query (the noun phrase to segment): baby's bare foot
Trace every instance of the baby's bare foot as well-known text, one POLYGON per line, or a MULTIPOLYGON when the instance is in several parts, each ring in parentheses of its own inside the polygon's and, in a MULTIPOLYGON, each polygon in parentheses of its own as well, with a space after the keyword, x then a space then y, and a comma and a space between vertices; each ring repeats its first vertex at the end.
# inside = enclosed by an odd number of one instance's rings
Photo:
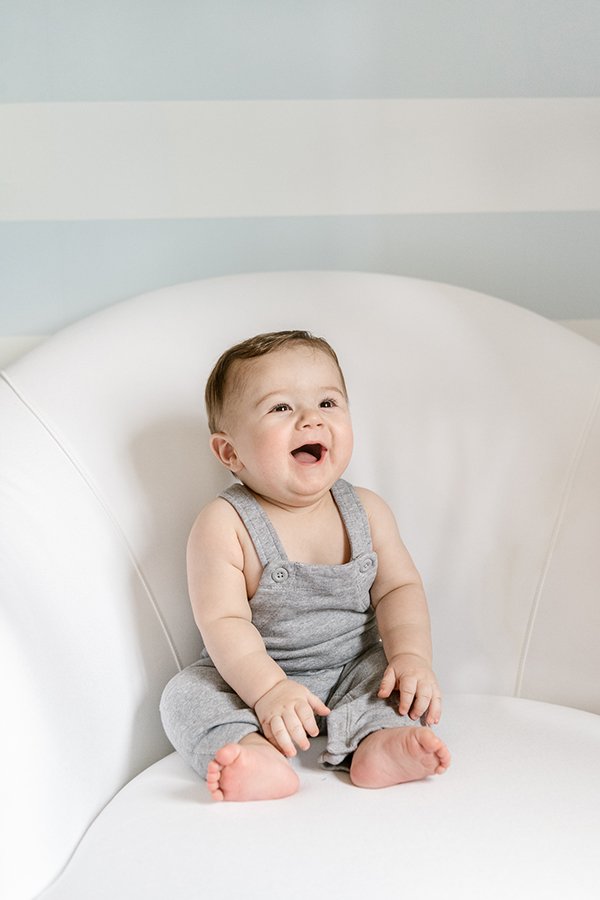
POLYGON ((257 735, 238 744, 228 744, 218 750, 213 761, 209 763, 206 780, 208 788, 216 801, 243 801, 276 799, 288 796, 296 792, 299 786, 298 777, 285 758, 263 738, 257 735))
POLYGON ((446 746, 428 727, 405 727, 382 729, 367 736, 355 751, 350 772, 351 780, 355 785, 374 788, 385 787, 410 781, 422 779, 432 774, 443 774, 450 764, 450 754, 446 746))

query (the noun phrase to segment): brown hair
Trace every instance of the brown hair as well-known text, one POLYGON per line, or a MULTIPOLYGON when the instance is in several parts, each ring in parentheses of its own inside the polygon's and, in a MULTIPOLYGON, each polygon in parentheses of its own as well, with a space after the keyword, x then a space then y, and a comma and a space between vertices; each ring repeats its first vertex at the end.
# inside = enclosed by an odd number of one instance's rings
POLYGON ((231 386, 228 378, 233 364, 237 361, 254 359, 283 348, 291 344, 304 344, 329 355, 338 368, 344 393, 347 393, 343 374, 336 353, 326 340, 302 329, 259 334, 235 345, 224 352, 218 360, 208 378, 205 391, 205 401, 209 428, 212 434, 219 431, 219 421, 222 415, 227 395, 231 386))

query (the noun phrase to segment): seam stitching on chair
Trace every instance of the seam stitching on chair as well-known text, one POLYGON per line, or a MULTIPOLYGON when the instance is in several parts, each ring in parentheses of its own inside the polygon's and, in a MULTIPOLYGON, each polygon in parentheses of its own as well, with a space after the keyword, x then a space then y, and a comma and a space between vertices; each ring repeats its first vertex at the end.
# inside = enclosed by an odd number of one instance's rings
POLYGON ((96 488, 91 478, 69 452, 49 426, 9 380, 4 372, 0 372, 0 380, 4 381, 16 397, 44 429, 85 484, 106 516, 125 548, 136 573, 143 587, 152 608, 166 639, 170 651, 179 670, 183 668, 181 660, 153 594, 137 560, 132 548, 116 516, 96 488))
POLYGON ((515 687, 515 696, 520 698, 522 689, 528 655, 535 625, 540 607, 542 594, 544 589, 570 497, 571 489, 600 404, 600 385, 594 397, 590 411, 586 419, 568 467, 557 515, 548 546, 537 587, 535 591, 531 610, 521 652, 515 687))

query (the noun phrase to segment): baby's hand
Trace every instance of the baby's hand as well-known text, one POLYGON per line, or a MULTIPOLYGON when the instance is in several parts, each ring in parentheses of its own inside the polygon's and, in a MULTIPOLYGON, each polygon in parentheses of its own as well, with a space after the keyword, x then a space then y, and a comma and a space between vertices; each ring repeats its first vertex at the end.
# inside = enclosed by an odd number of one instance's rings
POLYGON ((314 714, 325 716, 331 711, 319 698, 302 685, 290 679, 285 679, 274 686, 256 702, 254 709, 259 720, 265 737, 269 741, 286 756, 291 757, 296 755, 295 743, 301 750, 307 750, 310 746, 307 735, 318 736, 319 730, 314 714))
POLYGON ((384 673, 378 693, 379 697, 384 698, 389 697, 395 688, 399 693, 399 705, 398 710, 400 715, 408 715, 411 719, 416 720, 420 718, 427 712, 426 725, 433 725, 438 723, 441 715, 441 695, 435 675, 431 669, 421 657, 408 654, 401 654, 391 659, 384 673))

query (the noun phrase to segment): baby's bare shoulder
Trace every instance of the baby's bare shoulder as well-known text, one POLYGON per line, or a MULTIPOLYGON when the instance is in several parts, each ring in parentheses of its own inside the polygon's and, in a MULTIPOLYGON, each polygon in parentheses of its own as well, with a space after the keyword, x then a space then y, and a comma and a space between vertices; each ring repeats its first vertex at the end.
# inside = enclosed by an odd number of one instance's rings
POLYGON ((230 503, 222 498, 216 498, 204 507, 198 515, 192 527, 188 541, 188 550, 196 554, 201 553, 203 557, 216 555, 221 557, 231 555, 232 551, 237 554, 240 549, 240 536, 243 526, 237 513, 230 503))
POLYGON ((221 497, 217 497, 201 509, 195 521, 194 526, 202 527, 211 526, 217 523, 225 522, 231 524, 240 518, 231 503, 221 497))
POLYGON ((378 550, 384 546, 395 546, 400 540, 397 522, 393 511, 384 499, 376 493, 366 488, 357 487, 355 489, 367 515, 374 547, 378 550))
POLYGON ((357 495, 369 517, 385 517, 393 515, 391 509, 383 498, 372 490, 363 487, 355 486, 355 490, 357 495))

